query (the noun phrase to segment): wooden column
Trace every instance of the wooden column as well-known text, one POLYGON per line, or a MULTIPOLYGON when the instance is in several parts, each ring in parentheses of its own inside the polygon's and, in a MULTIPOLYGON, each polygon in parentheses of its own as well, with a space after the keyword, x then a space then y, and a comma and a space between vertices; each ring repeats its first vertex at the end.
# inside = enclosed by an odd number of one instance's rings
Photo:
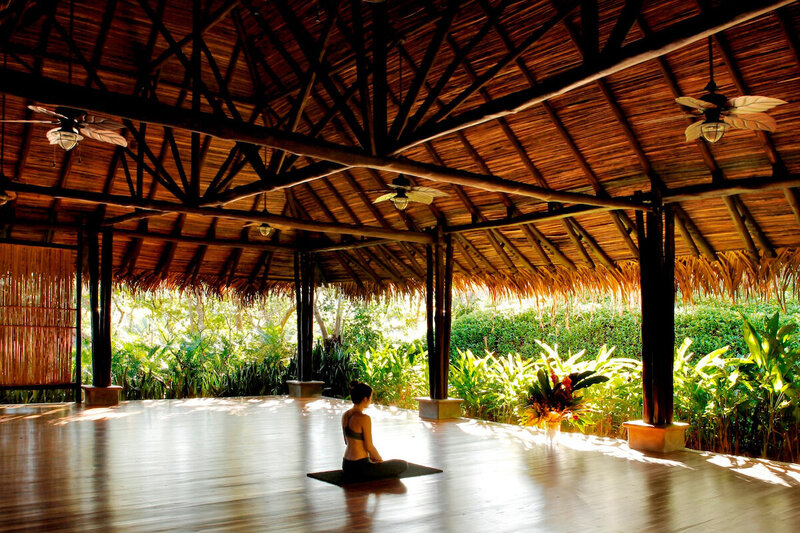
POLYGON ((92 386, 83 386, 87 407, 106 407, 118 404, 120 387, 111 385, 111 312, 113 249, 113 235, 111 229, 103 230, 102 250, 99 245, 97 227, 92 227, 87 234, 92 332, 92 386))
POLYGON ((637 233, 639 241, 642 323, 643 403, 643 418, 645 422, 657 425, 667 425, 673 422, 673 366, 675 335, 674 328, 675 287, 674 282, 674 216, 668 207, 657 213, 647 213, 644 217, 641 212, 637 212, 637 233))
POLYGON ((675 249, 674 244, 674 217, 671 207, 665 206, 648 213, 636 212, 636 220, 639 254, 641 293, 642 337, 643 421, 626 423, 631 448, 662 452, 683 448, 685 424, 673 424, 673 368, 675 337, 674 330, 675 285, 674 276, 675 249))
POLYGON ((313 380, 313 368, 312 370, 314 287, 314 256, 307 252, 295 252, 294 262, 297 324, 297 380, 288 381, 290 395, 297 397, 319 396, 322 390, 323 382, 313 380))
POLYGON ((102 243, 100 267, 99 332, 99 352, 94 368, 94 386, 107 387, 111 385, 111 310, 112 286, 113 240, 113 233, 109 230, 104 230, 102 234, 102 243))
POLYGON ((420 415, 424 418, 454 418, 460 416, 460 399, 448 399, 448 385, 450 354, 450 342, 452 295, 453 255, 452 234, 444 234, 443 229, 439 226, 435 244, 426 246, 426 304, 427 338, 429 365, 429 378, 430 398, 420 398, 420 415))
POLYGON ((90 229, 87 233, 88 263, 90 300, 91 327, 92 347, 92 380, 93 386, 102 386, 100 383, 100 377, 102 373, 102 363, 99 362, 102 354, 101 328, 99 295, 100 291, 99 252, 98 234, 96 229, 90 229))
POLYGON ((81 323, 83 278, 82 274, 83 264, 83 232, 81 229, 77 234, 76 273, 76 329, 75 352, 75 381, 74 398, 76 403, 82 403, 81 385, 82 383, 82 321, 81 323))

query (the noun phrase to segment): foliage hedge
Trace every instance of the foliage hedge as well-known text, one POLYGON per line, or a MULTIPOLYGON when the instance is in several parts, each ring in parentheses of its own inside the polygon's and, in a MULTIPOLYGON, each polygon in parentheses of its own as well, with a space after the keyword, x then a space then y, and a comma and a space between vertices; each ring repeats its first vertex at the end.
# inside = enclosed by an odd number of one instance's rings
MULTIPOLYGON (((568 354, 584 350, 588 353, 598 353, 603 346, 615 347, 616 356, 640 359, 641 337, 639 310, 607 302, 567 308, 542 310, 530 309, 519 313, 489 309, 469 309, 453 318, 451 339, 451 360, 457 356, 458 351, 471 351, 478 354, 488 351, 497 354, 519 353, 526 357, 536 357, 539 352, 537 339, 551 346, 557 346, 561 353, 568 354)), ((727 345, 733 353, 744 354, 747 350, 742 334, 741 312, 759 322, 775 311, 775 306, 761 302, 749 302, 734 306, 724 300, 703 300, 691 305, 678 304, 676 308, 675 325, 676 349, 685 338, 691 338, 693 353, 706 354, 727 345)), ((787 302, 786 310, 782 315, 789 321, 800 324, 800 300, 787 302)))

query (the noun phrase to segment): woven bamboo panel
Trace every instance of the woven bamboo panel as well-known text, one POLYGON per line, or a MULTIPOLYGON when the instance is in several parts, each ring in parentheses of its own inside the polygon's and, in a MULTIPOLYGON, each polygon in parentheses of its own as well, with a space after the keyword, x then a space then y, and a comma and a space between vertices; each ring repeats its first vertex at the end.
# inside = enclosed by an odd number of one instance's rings
POLYGON ((74 307, 75 267, 74 252, 67 250, 0 244, 0 385, 42 385, 71 382, 71 356, 75 333, 75 311, 74 307))

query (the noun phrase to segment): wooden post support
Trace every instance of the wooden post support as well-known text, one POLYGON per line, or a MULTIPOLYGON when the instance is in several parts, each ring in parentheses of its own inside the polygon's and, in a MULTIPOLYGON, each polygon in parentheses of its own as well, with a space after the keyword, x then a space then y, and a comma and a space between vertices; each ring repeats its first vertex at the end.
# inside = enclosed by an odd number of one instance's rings
POLYGON ((630 448, 664 452, 684 448, 682 425, 673 423, 673 367, 675 338, 674 329, 675 284, 674 279, 674 216, 671 208, 667 206, 646 215, 637 211, 636 217, 641 285, 643 413, 643 421, 627 422, 630 448))
POLYGON ((86 407, 106 407, 118 404, 120 387, 111 385, 111 356, 110 323, 112 283, 113 241, 112 231, 103 231, 102 258, 99 253, 98 233, 95 227, 88 232, 88 250, 92 328, 92 386, 83 386, 86 407))
POLYGON ((297 379, 288 381, 289 395, 295 397, 312 397, 321 395, 324 382, 313 380, 313 318, 314 296, 314 262, 313 257, 310 253, 297 251, 294 255, 294 264, 298 344, 297 351, 297 379))
POLYGON ((77 404, 82 402, 81 386, 82 382, 82 325, 81 321, 82 301, 82 289, 83 285, 82 280, 83 256, 83 230, 79 230, 77 234, 76 275, 76 304, 75 308, 76 314, 75 366, 75 380, 74 399, 77 404))
POLYGON ((92 380, 94 386, 100 386, 98 381, 100 374, 98 367, 98 362, 102 349, 101 332, 99 307, 99 265, 98 234, 95 229, 90 229, 87 234, 88 260, 91 322, 92 354, 92 380))
POLYGON ((450 340, 452 296, 453 253, 452 234, 445 234, 441 225, 437 231, 436 244, 426 246, 426 311, 430 398, 417 398, 420 404, 420 414, 422 418, 438 419, 459 418, 461 399, 448 398, 448 385, 450 354, 450 340))

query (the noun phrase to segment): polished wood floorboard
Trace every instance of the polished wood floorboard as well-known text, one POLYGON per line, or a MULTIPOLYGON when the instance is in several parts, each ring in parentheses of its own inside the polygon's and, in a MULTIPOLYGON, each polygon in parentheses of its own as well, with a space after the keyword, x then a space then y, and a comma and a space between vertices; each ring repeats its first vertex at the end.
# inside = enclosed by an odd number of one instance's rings
POLYGON ((562 434, 556 446, 548 446, 541 431, 469 420, 432 423, 422 421, 411 411, 371 407, 376 445, 385 458, 397 457, 443 469, 445 473, 385 482, 369 488, 345 489, 306 477, 307 472, 339 468, 343 447, 338 417, 350 405, 338 400, 295 400, 281 397, 124 402, 119 408, 87 410, 70 404, 0 407, 0 530, 5 531, 414 531, 525 531, 582 532, 699 531, 800 532, 800 466, 689 451, 662 456, 631 452, 623 441, 562 434))

